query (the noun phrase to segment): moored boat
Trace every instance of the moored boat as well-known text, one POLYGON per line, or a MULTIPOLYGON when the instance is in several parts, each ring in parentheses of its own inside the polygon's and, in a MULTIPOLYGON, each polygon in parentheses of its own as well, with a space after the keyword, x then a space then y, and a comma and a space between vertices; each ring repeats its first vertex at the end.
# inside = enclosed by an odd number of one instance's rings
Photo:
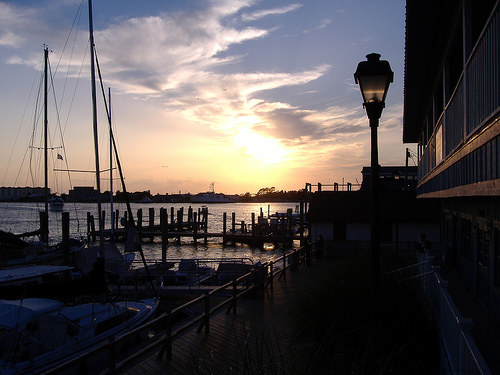
MULTIPOLYGON (((140 325, 153 316, 158 305, 158 300, 152 299, 136 302, 121 302, 110 304, 89 303, 69 307, 56 300, 37 298, 29 298, 13 301, 0 300, 0 374, 35 374, 40 373, 69 360, 97 346, 112 337, 117 336, 140 325)), ((90 360, 86 365, 89 370, 98 365, 90 360)))
POLYGON ((196 203, 235 203, 236 201, 235 197, 228 196, 224 194, 215 192, 215 181, 210 184, 209 192, 199 193, 190 197, 191 202, 196 203))
POLYGON ((207 261, 196 259, 181 259, 177 270, 168 269, 163 276, 163 281, 164 285, 197 285, 213 275, 215 270, 209 266, 207 261))
POLYGON ((221 193, 207 192, 205 193, 201 193, 194 195, 191 196, 191 202, 196 203, 235 203, 235 199, 232 198, 221 193))
POLYGON ((62 198, 58 196, 53 196, 49 201, 49 207, 50 211, 55 212, 62 212, 64 207, 64 202, 62 198))

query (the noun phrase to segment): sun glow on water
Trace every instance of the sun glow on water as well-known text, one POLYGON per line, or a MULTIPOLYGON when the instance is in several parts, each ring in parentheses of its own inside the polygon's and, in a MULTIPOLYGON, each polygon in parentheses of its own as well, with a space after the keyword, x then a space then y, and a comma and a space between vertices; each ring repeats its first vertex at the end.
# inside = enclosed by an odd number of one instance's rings
POLYGON ((284 160, 285 157, 288 153, 284 146, 283 146, 275 139, 262 136, 247 129, 244 129, 234 138, 237 145, 245 148, 247 154, 255 157, 266 164, 275 164, 284 160))

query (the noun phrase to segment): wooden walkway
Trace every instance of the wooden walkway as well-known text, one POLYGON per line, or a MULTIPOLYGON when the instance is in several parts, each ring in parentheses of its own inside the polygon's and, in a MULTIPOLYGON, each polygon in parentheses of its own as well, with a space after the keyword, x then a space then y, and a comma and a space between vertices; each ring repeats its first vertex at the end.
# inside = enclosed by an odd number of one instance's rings
POLYGON ((290 359, 289 348, 291 341, 289 330, 290 313, 294 300, 300 298, 299 290, 307 283, 308 277, 319 272, 328 272, 330 260, 322 260, 320 264, 316 263, 309 267, 300 267, 294 271, 288 271, 285 280, 274 280, 274 289, 268 288, 252 299, 239 299, 236 314, 221 312, 211 318, 209 334, 204 330, 198 333, 194 328, 173 341, 172 359, 158 358, 159 348, 115 373, 128 375, 163 374, 235 374, 278 373, 283 374, 302 373, 290 359))

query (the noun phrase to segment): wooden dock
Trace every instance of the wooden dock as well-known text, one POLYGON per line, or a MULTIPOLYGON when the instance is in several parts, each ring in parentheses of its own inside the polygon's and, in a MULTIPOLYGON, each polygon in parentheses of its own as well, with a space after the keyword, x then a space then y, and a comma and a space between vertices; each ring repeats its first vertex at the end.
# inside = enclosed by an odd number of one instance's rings
POLYGON ((316 264, 312 267, 300 267, 283 278, 275 280, 273 289, 268 287, 256 298, 239 300, 236 314, 221 311, 210 319, 210 329, 208 333, 194 329, 186 332, 172 343, 172 358, 168 360, 164 357, 158 358, 159 349, 155 349, 116 371, 105 372, 128 375, 199 374, 224 374, 277 373, 284 374, 307 373, 307 369, 300 371, 298 358, 289 352, 292 339, 290 335, 289 314, 294 305, 294 300, 300 297, 300 292, 312 274, 331 271, 328 260, 324 266, 316 264), (268 371, 257 372, 257 368, 268 371))
MULTIPOLYGON (((155 211, 153 207, 148 209, 149 218, 144 222, 143 209, 138 209, 136 226, 140 240, 153 242, 158 237, 164 246, 165 251, 169 241, 175 240, 179 244, 182 238, 191 238, 194 243, 202 239, 206 244, 209 238, 221 239, 223 245, 240 243, 260 247, 267 243, 280 244, 284 247, 291 247, 294 240, 299 240, 301 244, 305 243, 305 214, 301 203, 301 212, 298 220, 292 214, 291 210, 285 213, 277 213, 266 219, 262 212, 258 217, 252 212, 251 223, 240 222, 236 221, 235 213, 232 213, 230 224, 226 213, 223 214, 223 232, 208 232, 208 210, 206 206, 195 211, 190 207, 185 211, 183 207, 175 212, 172 206, 169 216, 167 209, 160 208, 160 223, 155 223, 155 211)), ((113 221, 113 228, 105 229, 104 235, 107 239, 113 234, 116 239, 125 238, 127 234, 127 218, 126 215, 120 224, 117 219, 113 221)), ((96 229, 94 217, 88 212, 87 217, 87 235, 89 242, 95 242, 100 233, 96 229)), ((119 217, 119 211, 114 214, 115 219, 119 217)), ((102 212, 103 219, 106 214, 102 212)))

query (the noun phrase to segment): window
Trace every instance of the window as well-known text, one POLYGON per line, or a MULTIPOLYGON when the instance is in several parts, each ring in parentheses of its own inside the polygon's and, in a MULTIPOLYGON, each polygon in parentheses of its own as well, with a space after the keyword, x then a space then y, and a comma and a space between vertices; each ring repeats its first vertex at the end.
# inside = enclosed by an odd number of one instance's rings
POLYGON ((347 234, 346 223, 344 222, 335 222, 334 224, 334 228, 333 239, 336 240, 340 240, 342 241, 347 240, 347 234))
POLYGON ((434 94, 434 118, 433 120, 434 124, 437 124, 442 113, 444 108, 444 98, 443 85, 443 81, 442 74, 438 80, 438 84, 436 90, 434 94))
POLYGON ((494 258, 494 283, 495 287, 500 288, 500 234, 500 230, 496 227, 493 232, 493 238, 492 238, 494 246, 494 252, 493 250, 494 258))
POLYGON ((470 1, 472 25, 472 29, 471 33, 472 39, 472 45, 475 45, 480 35, 483 30, 484 26, 494 7, 497 0, 483 0, 481 1, 470 1))
POLYGON ((491 141, 491 179, 495 179, 499 177, 498 170, 498 164, 497 159, 498 157, 497 152, 498 148, 497 147, 498 137, 497 137, 491 141))
POLYGON ((481 268, 488 269, 489 265, 489 243, 486 238, 486 231, 481 229, 478 229, 477 234, 477 255, 478 259, 477 259, 479 267, 481 268))
POLYGON ((384 221, 379 223, 380 237, 381 241, 393 242, 393 223, 384 221))
POLYGON ((472 225, 470 220, 465 218, 461 218, 460 223, 460 249, 461 249, 460 253, 463 257, 469 261, 471 261, 471 243, 472 225))
POLYGON ((460 27, 455 34, 455 37, 452 44, 446 63, 446 73, 447 81, 446 100, 448 101, 453 93, 458 83, 459 83, 460 77, 464 69, 464 57, 463 53, 462 32, 462 28, 460 24, 460 27))

